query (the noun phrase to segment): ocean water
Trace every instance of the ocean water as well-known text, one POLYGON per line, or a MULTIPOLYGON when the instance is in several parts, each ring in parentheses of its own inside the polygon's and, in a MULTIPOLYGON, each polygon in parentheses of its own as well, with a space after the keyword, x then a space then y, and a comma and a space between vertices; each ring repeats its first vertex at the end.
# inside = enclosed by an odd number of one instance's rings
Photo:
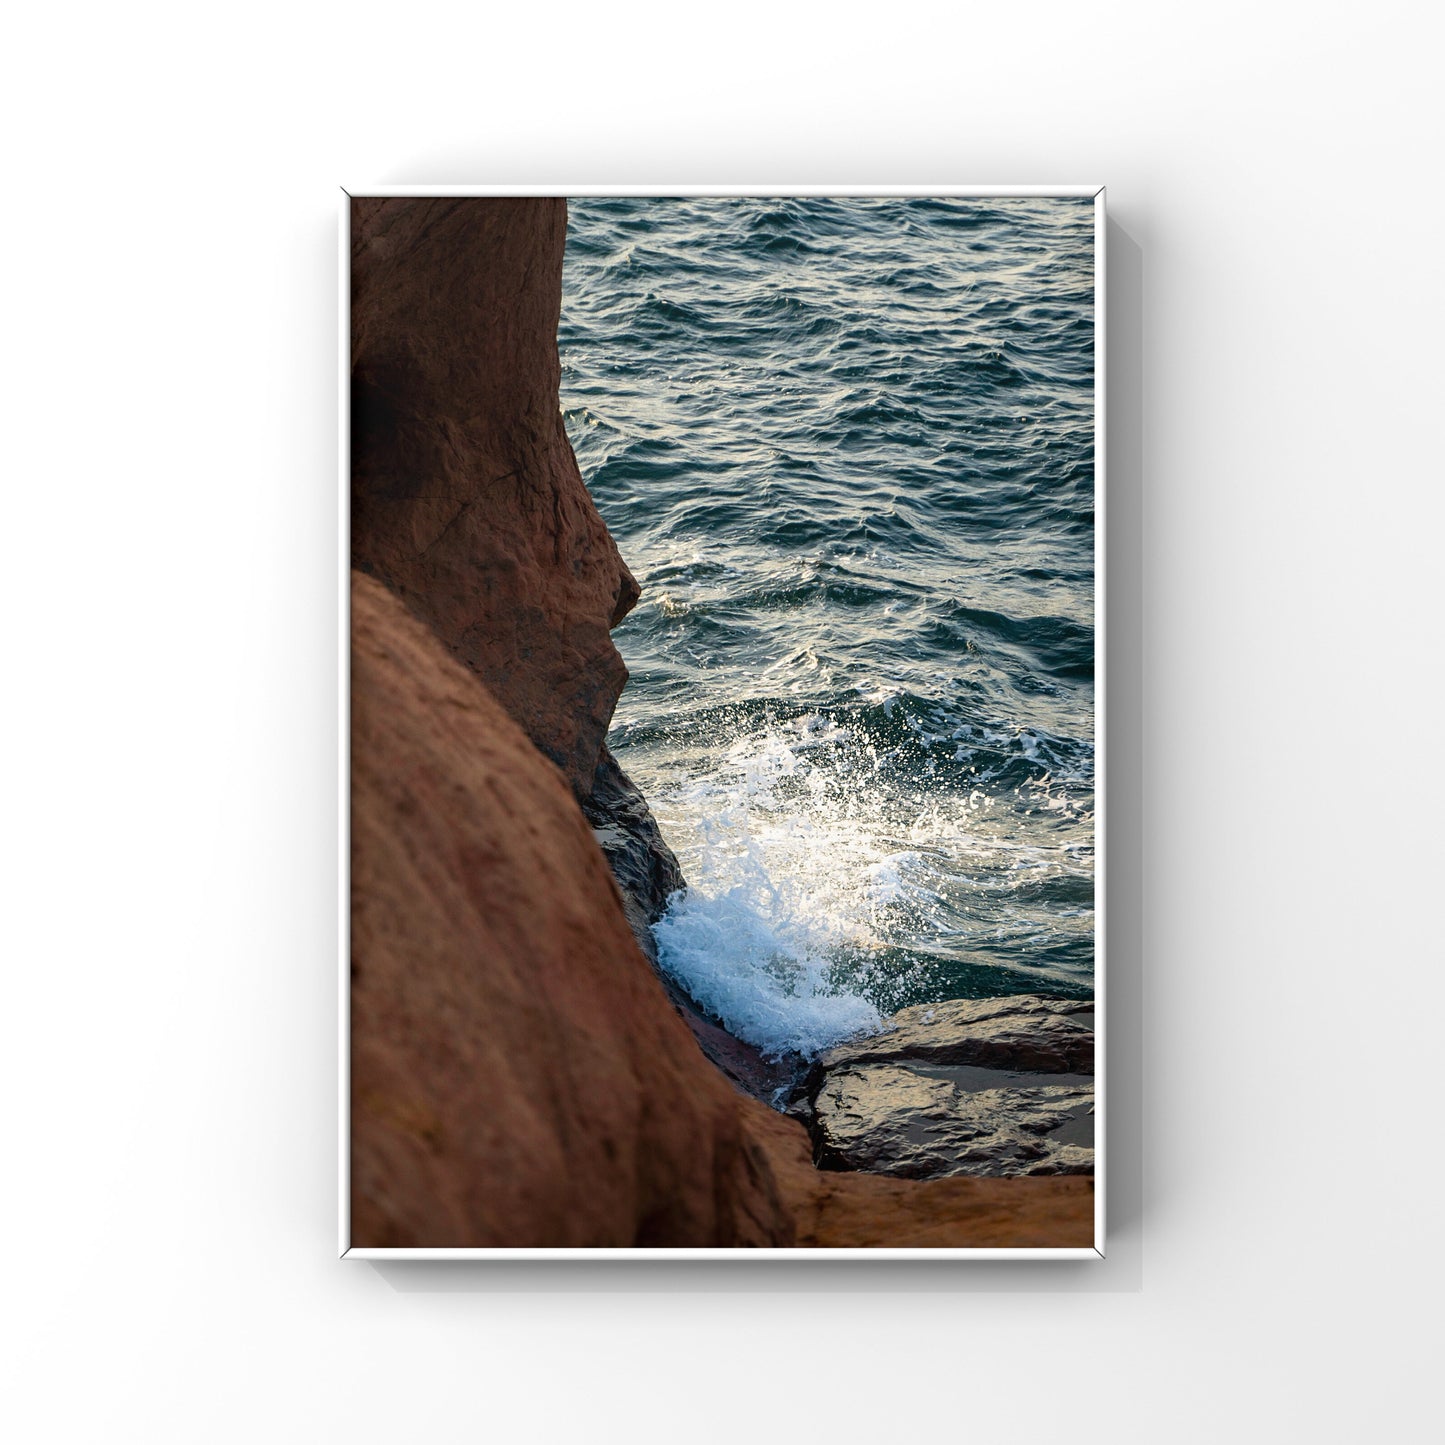
POLYGON ((1080 997, 1092 993, 1094 946, 1094 405, 1093 204, 1086 199, 583 199, 571 202, 560 341, 564 415, 586 482, 644 594, 614 637, 631 671, 609 741, 647 797, 691 884, 655 929, 663 965, 736 1033, 770 1051, 815 1051, 909 1003, 1033 991, 1080 997))

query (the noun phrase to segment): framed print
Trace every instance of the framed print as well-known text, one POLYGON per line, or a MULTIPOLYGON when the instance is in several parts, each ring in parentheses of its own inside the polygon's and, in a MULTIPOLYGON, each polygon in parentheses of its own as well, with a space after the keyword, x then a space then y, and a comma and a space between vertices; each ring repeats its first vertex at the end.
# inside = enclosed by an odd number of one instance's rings
POLYGON ((1104 1251, 1103 586, 1104 191, 1084 187, 571 191, 356 189, 341 197, 342 687, 341 1252, 349 1257, 766 1256, 1095 1257, 1104 1251))

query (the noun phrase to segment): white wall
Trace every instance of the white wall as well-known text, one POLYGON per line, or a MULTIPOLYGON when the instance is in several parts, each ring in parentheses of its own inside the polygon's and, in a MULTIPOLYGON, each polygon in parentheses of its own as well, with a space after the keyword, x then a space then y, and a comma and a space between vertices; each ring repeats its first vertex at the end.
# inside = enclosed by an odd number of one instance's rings
POLYGON ((1040 3, 1021 5, 529 7, 468 5, 32 6, 8 21, 4 341, 5 878, 3 1416, 17 1441, 905 1439, 1350 1442, 1425 1438, 1439 1277, 1441 289, 1440 12, 1424 5, 1040 3), (1115 1240, 1109 1262, 1086 1267, 387 1269, 333 1258, 333 606, 336 184, 374 181, 1076 182, 1107 181, 1116 225, 1113 581, 1115 1240))

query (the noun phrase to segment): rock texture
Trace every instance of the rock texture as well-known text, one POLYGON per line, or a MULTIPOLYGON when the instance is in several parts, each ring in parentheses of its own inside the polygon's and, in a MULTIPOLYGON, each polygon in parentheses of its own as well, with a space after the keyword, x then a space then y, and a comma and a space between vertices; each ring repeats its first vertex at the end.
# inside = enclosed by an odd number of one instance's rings
POLYGON ((957 1071, 908 1063, 838 1070, 829 1074, 814 1103, 819 1167, 865 1170, 921 1180, 956 1175, 1090 1174, 1093 1169, 1092 1128, 1093 1091, 1091 1079, 1072 1076, 1070 1083, 1042 1085, 1038 1077, 985 1070, 957 1071))
POLYGON ((1088 1248, 1093 1242, 1093 1179, 1072 1177, 983 1178, 951 1177, 921 1182, 872 1174, 820 1172, 811 1164, 804 1131, 794 1121, 766 1111, 753 1127, 766 1142, 776 1177, 793 1214, 796 1246, 822 1248, 1088 1248))
POLYGON ((589 795, 581 805, 621 890, 625 914, 641 948, 655 964, 658 950, 650 926, 661 917, 671 896, 686 887, 678 861, 663 837, 643 796, 604 745, 589 795))
POLYGON ((840 1045, 820 1056, 817 1069, 825 1071, 843 1066, 906 1059, 939 1064, 967 1064, 1050 1073, 1070 1072, 1093 1073, 1093 1002, 1086 1000, 1051 999, 1030 994, 997 998, 966 999, 906 1008, 891 1016, 879 1034, 840 1045))
POLYGON ((633 937, 603 855, 567 786, 480 682, 377 581, 353 578, 352 1015, 352 1239, 361 1246, 1088 1246, 1093 1235, 1091 1181, 1078 1179, 946 1179, 927 1182, 817 1171, 805 1129, 735 1089, 704 1057, 633 937))
POLYGON ((818 1163, 822 1168, 866 1170, 920 1180, 962 1175, 993 1176, 1092 1174, 1093 1168, 1093 1055, 1092 1004, 1022 995, 1014 998, 962 1001, 907 1009, 894 1016, 884 1034, 835 1048, 819 1060, 810 1077, 807 1101, 818 1163))
POLYGON ((384 581, 485 684, 541 751, 561 768, 579 798, 590 793, 607 724, 628 673, 609 635, 639 594, 581 479, 558 407, 559 364, 556 344, 567 207, 562 199, 358 198, 352 203, 352 564, 384 581))
MULTIPOLYGON (((566 219, 561 199, 357 198, 352 207, 353 375, 353 563, 380 579, 479 677, 537 747, 561 768, 584 807, 618 881, 628 922, 644 951, 657 962, 650 926, 685 880, 645 801, 602 742, 627 672, 609 634, 640 595, 580 477, 559 411, 556 337, 566 219)), ((668 991, 707 1053, 736 1083, 763 1098, 789 1076, 727 1033, 670 981, 668 991)))
POLYGON ((787 1244, 795 1232, 764 1149, 746 1131, 737 1091, 706 1065, 633 940, 606 864, 561 776, 541 759, 500 705, 375 580, 357 576, 353 590, 352 1055, 353 1238, 361 1245, 787 1244))

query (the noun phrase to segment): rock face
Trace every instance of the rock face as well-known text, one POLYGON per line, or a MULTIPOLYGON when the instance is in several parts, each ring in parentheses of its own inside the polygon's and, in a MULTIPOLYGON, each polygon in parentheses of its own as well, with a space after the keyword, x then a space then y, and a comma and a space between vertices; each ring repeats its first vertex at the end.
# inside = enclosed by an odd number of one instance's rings
POLYGON ((817 1171, 804 1128, 737 1090, 704 1057, 636 943, 602 854, 568 787, 478 680, 374 578, 353 577, 352 1016, 352 1239, 359 1246, 1088 1246, 1092 1237, 1092 1182, 1079 1179, 945 1179, 926 1182, 817 1171))
POLYGON ((1093 1168, 1093 1055, 1092 1004, 1020 995, 1014 998, 961 1001, 902 1010, 881 1035, 841 1046, 820 1057, 810 1077, 808 1094, 817 1163, 824 1168, 866 1170, 920 1180, 962 1175, 993 1176, 1092 1174, 1093 1168))
POLYGON ((556 343, 567 214, 562 199, 358 198, 352 203, 352 564, 384 581, 485 684, 541 751, 561 768, 580 799, 590 793, 605 732, 627 672, 609 634, 639 594, 581 479, 558 407, 559 364, 556 343))
MULTIPOLYGON (((537 747, 561 768, 592 822, 617 877, 633 932, 655 961, 650 925, 685 881, 643 798, 602 744, 626 670, 609 634, 640 595, 583 483, 559 412, 557 335, 567 204, 559 198, 357 198, 352 205, 352 549, 354 566, 381 579, 481 680, 537 747)), ((697 1011, 679 992, 679 1006, 697 1011)))
POLYGON ((566 786, 487 691, 376 580, 358 576, 353 587, 352 1034, 353 1239, 371 1245, 787 1244, 795 1232, 765 1151, 747 1132, 738 1092, 707 1066, 634 942, 605 862, 566 786))
POLYGON ((650 926, 663 915, 670 897, 687 886, 676 858, 664 839, 643 796, 604 745, 589 796, 583 800, 582 807, 621 890, 625 914, 641 948, 655 964, 658 950, 650 926))

